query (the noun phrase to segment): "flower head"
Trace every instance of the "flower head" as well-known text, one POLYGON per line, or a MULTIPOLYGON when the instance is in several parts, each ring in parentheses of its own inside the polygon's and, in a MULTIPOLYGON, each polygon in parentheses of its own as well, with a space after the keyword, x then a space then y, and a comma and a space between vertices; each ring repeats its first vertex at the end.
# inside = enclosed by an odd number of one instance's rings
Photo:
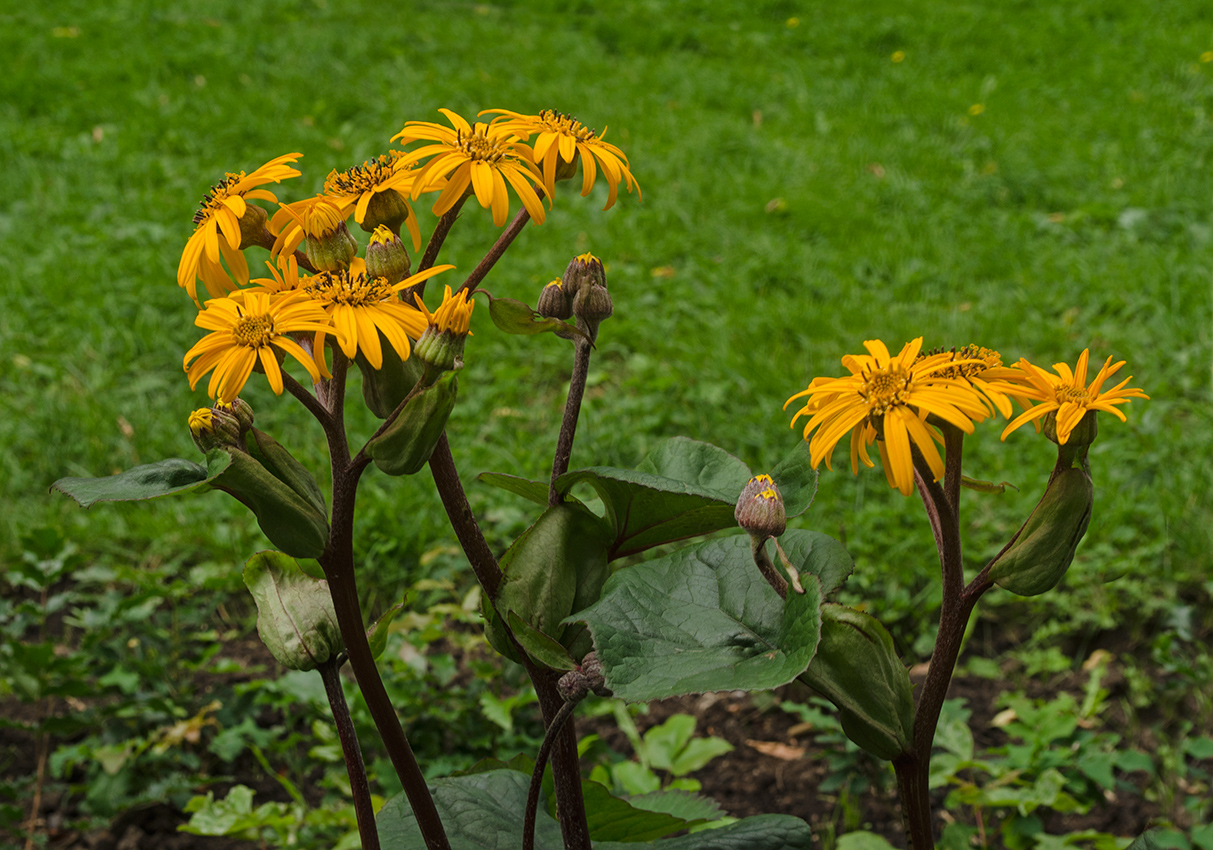
POLYGON ((357 251, 357 245, 345 224, 352 206, 344 208, 324 195, 321 195, 281 206, 270 220, 270 229, 278 235, 270 254, 275 257, 293 252, 300 242, 306 239, 307 255, 316 268, 322 270, 334 270, 346 267, 357 251))
POLYGON ((240 392, 255 366, 260 365, 276 394, 282 394, 283 384, 278 351, 288 353, 302 364, 317 382, 320 375, 310 355, 287 334, 324 330, 329 323, 323 309, 309 300, 303 292, 292 292, 279 295, 242 290, 239 298, 211 299, 198 316, 195 325, 213 331, 188 350, 183 362, 192 390, 203 375, 213 370, 207 393, 222 402, 231 403, 240 392))
POLYGON ((950 354, 951 364, 934 372, 935 377, 954 379, 966 382, 976 389, 992 405, 991 410, 995 409, 1008 419, 1012 415, 1011 397, 1027 405, 1018 389, 1023 380, 1022 372, 1017 368, 1003 366, 1000 352, 973 344, 956 349, 920 352, 917 359, 920 362, 928 357, 940 354, 950 354))
POLYGON ((353 210, 355 222, 368 232, 374 231, 380 224, 386 224, 398 233, 402 221, 411 234, 415 250, 420 250, 420 233, 418 221, 405 196, 411 189, 416 172, 412 169, 413 163, 406 161, 404 152, 393 151, 339 172, 334 169, 325 180, 324 194, 341 208, 347 217, 353 210))
POLYGON ((931 414, 970 434, 974 429, 973 423, 991 415, 984 398, 968 381, 953 377, 941 377, 939 373, 967 362, 955 360, 950 351, 916 360, 922 344, 921 337, 904 346, 900 353, 894 357, 880 340, 865 341, 868 355, 846 355, 841 362, 852 374, 839 378, 815 378, 807 389, 789 398, 784 407, 799 398, 807 399, 792 421, 793 427, 801 416, 811 417, 804 429, 804 439, 810 439, 810 459, 815 468, 824 458, 829 468, 829 457, 838 441, 849 431, 851 435, 852 470, 857 472, 859 460, 871 467, 866 448, 876 440, 889 484, 908 496, 914 489, 913 448, 921 452, 935 478, 943 476, 944 464, 936 448, 934 433, 925 420, 931 414))
POLYGON ((321 352, 327 335, 335 332, 343 353, 352 360, 360 350, 374 369, 380 369, 383 361, 380 333, 385 337, 403 361, 410 355, 409 337, 418 338, 427 327, 425 315, 414 307, 399 300, 397 292, 453 267, 449 265, 436 266, 397 283, 367 275, 364 261, 355 258, 349 269, 323 273, 300 279, 301 287, 330 317, 332 326, 319 329, 315 336, 314 351, 321 352))
POLYGON ((470 317, 475 305, 468 290, 462 289, 452 295, 451 287, 445 286, 443 302, 434 313, 430 313, 419 295, 414 294, 414 299, 428 325, 416 344, 416 354, 424 362, 440 372, 461 367, 465 341, 470 332, 470 317))
POLYGON ((1022 358, 1016 365, 1025 377, 1023 394, 1026 398, 1040 402, 1028 408, 1004 429, 1002 438, 1027 422, 1036 420, 1050 413, 1055 413, 1057 444, 1065 445, 1071 433, 1089 411, 1107 411, 1125 422, 1126 416, 1116 407, 1136 398, 1149 399, 1141 389, 1127 387, 1132 375, 1110 389, 1101 391, 1104 383, 1124 365, 1125 361, 1113 362, 1110 356, 1088 387, 1087 380, 1089 349, 1084 349, 1072 371, 1066 363, 1053 364, 1056 374, 1051 374, 1022 358))
MULTIPOLYGON (((204 196, 200 207, 194 216, 195 230, 187 242, 179 263, 177 278, 179 286, 186 288, 192 298, 198 303, 196 291, 197 280, 201 279, 210 295, 221 295, 236 288, 219 262, 223 259, 239 283, 248 283, 248 268, 241 252, 245 242, 241 224, 250 209, 261 210, 246 204, 247 199, 267 200, 276 203, 277 199, 272 192, 255 187, 300 175, 299 171, 286 164, 295 162, 302 154, 292 153, 275 158, 248 174, 244 172, 229 173, 204 196)), ((265 217, 262 209, 261 214, 249 213, 260 219, 256 226, 261 226, 265 217)))
POLYGON ((642 197, 638 183, 632 175, 627 157, 621 150, 572 117, 553 110, 543 110, 537 115, 526 115, 502 109, 492 109, 481 113, 499 113, 492 125, 526 139, 537 134, 533 147, 535 161, 542 164, 544 185, 550 198, 554 193, 555 181, 573 176, 579 158, 582 165, 582 196, 587 196, 592 189, 600 167, 609 188, 609 194, 604 210, 611 208, 616 201, 618 187, 623 181, 629 194, 635 186, 638 195, 642 197))
POLYGON ((492 209, 494 224, 499 227, 505 224, 509 210, 508 182, 536 223, 544 223, 544 209, 532 183, 540 184, 544 181, 534 165, 532 150, 513 133, 499 126, 477 123, 474 128, 462 117, 447 109, 441 109, 454 128, 428 122, 411 121, 391 140, 406 144, 415 141, 432 142, 409 153, 405 162, 410 164, 431 157, 413 178, 411 197, 414 201, 438 180, 445 178, 446 183, 433 208, 434 215, 443 215, 471 189, 482 207, 492 209))

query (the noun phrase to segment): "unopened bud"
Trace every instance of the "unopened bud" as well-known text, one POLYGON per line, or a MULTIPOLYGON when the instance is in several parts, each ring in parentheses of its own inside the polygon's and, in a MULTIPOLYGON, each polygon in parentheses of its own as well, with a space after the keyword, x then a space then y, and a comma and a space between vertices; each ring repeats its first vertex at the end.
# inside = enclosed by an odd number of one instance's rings
POLYGON ((370 198, 366 212, 360 226, 365 232, 372 232, 381 226, 386 226, 394 232, 398 233, 401 225, 409 215, 409 208, 400 192, 394 189, 388 189, 376 193, 370 198))
POLYGON ((219 402, 215 405, 215 409, 232 414, 237 420, 240 426, 242 436, 254 423, 254 412, 250 405, 242 399, 238 397, 231 402, 219 402))
POLYGON ((582 285, 574 298, 572 308, 573 314, 589 323, 597 324, 611 316, 613 312, 612 300, 606 287, 598 284, 582 285))
POLYGON ((786 512, 782 497, 776 484, 770 476, 763 474, 750 479, 740 496, 735 512, 735 517, 739 525, 753 537, 763 539, 781 536, 786 529, 786 512))
MULTIPOLYGON (((1068 449, 1079 449, 1091 445, 1097 437, 1098 427, 1095 410, 1088 410, 1069 432, 1064 443, 1068 449)), ((1042 424, 1042 431, 1047 438, 1056 444, 1063 445, 1058 439, 1056 417, 1058 411, 1054 410, 1045 415, 1042 424)))
POLYGON ((590 688, 596 695, 603 697, 613 696, 613 691, 606 687, 604 674, 601 663, 598 658, 595 651, 591 651, 584 658, 581 667, 581 671, 585 677, 590 688))
POLYGON ((573 157, 571 161, 566 161, 562 154, 558 154, 556 161, 555 177, 555 181, 558 182, 570 179, 577 173, 577 166, 580 160, 580 152, 575 149, 573 157))
POLYGON ((597 284, 605 288, 606 284, 605 272, 601 260, 588 252, 574 258, 567 267, 562 278, 562 287, 567 297, 573 301, 582 287, 592 284, 597 284))
POLYGON ((557 683, 557 691, 562 700, 566 702, 580 702, 589 692, 589 684, 584 674, 579 671, 575 670, 562 675, 557 683))
POLYGON ((250 247, 257 246, 269 248, 274 244, 274 237, 267 228, 268 214, 263 208, 255 204, 247 203, 245 211, 239 220, 241 239, 239 250, 244 250, 250 247))
POLYGON ((539 298, 536 311, 545 318, 568 319, 572 314, 572 308, 571 303, 563 288, 560 280, 553 280, 545 286, 539 298))
POLYGON ((388 226, 380 225, 374 229, 367 246, 365 258, 367 273, 370 278, 386 278, 390 283, 395 284, 409 276, 411 265, 409 254, 399 237, 388 226))
POLYGON ((305 252, 309 260, 317 271, 336 271, 348 269, 351 261, 357 253, 358 245, 344 221, 338 221, 335 228, 330 231, 306 236, 305 252))
POLYGON ((206 453, 215 448, 242 448, 241 429, 236 416, 221 407, 214 408, 201 408, 194 411, 189 416, 188 423, 192 439, 201 452, 206 453))

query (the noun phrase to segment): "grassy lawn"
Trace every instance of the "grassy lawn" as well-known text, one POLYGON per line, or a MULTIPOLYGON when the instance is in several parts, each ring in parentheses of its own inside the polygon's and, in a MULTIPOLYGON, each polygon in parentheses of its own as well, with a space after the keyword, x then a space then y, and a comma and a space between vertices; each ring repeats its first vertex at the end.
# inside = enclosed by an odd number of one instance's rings
MULTIPOLYGON (((530 303, 574 254, 589 250, 606 260, 616 314, 603 328, 573 463, 631 465, 658 439, 682 433, 723 446, 756 467, 773 465, 799 439, 781 405, 815 376, 841 373, 839 358, 877 337, 894 349, 920 335, 930 347, 979 343, 1040 364, 1115 356, 1152 399, 1129 404, 1127 425, 1106 416, 1090 460, 1098 494, 1089 533, 1061 591, 1027 602, 991 598, 990 608, 1016 640, 1075 653, 1100 633, 1124 631, 1146 659, 1161 635, 1207 635, 1213 579, 1213 417, 1209 410, 1213 339, 1213 34, 1206 3, 1069 2, 808 4, 799 2, 396 4, 320 0, 90 3, 58 1, 0 8, 0 252, 9 270, 0 298, 0 564, 17 562, 28 530, 49 526, 76 544, 90 565, 204 568, 217 602, 241 590, 237 565, 267 543, 239 505, 218 495, 83 510, 46 488, 61 475, 101 475, 168 456, 196 458, 184 419, 206 396, 188 389, 180 358, 199 337, 192 302, 174 283, 198 198, 227 171, 251 170, 280 153, 302 151, 303 177, 276 188, 282 201, 316 192, 328 173, 381 153, 406 120, 440 121, 437 108, 569 111, 625 150, 642 189, 603 214, 605 186, 584 199, 566 187, 541 228, 529 227, 483 286, 530 303)), ((569 370, 568 346, 551 337, 506 337, 493 327, 478 311, 449 431, 455 456, 491 540, 501 548, 531 521, 520 501, 469 480, 487 469, 544 478, 569 370)), ((910 662, 930 629, 935 550, 917 503, 889 490, 878 469, 853 478, 840 451, 811 511, 796 522, 843 538, 857 560, 847 594, 890 623, 910 662)), ((424 576, 467 581, 427 476, 394 480, 375 473, 365 480, 358 521, 367 595, 379 606, 424 576)), ((1031 509, 1052 466, 1052 447, 1023 429, 1001 444, 989 425, 966 445, 970 476, 1015 484, 1005 495, 969 494, 969 565, 978 569, 1031 509)), ((292 401, 254 378, 245 394, 262 426, 317 470, 325 463, 322 435, 292 401)), ((467 272, 496 237, 488 214, 469 203, 442 257, 467 272)), ((423 234, 434 219, 422 201, 423 234)))

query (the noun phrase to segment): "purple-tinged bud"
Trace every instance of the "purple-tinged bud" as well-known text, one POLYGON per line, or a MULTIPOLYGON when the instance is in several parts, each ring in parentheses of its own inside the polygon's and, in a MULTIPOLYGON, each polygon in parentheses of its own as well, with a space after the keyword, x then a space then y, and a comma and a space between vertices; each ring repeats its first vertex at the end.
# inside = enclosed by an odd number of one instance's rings
POLYGON ((786 529, 786 511, 778 487, 770 476, 765 474, 752 477, 743 490, 735 511, 735 517, 739 525, 754 538, 766 539, 781 536, 786 529))
POLYGON ((554 318, 562 320, 568 319, 572 314, 572 306, 570 300, 564 290, 560 280, 553 280, 545 286, 538 300, 537 311, 540 315, 546 318, 554 318))
POLYGON ((386 278, 392 285, 408 278, 411 267, 410 257, 401 239, 388 226, 380 225, 374 229, 366 249, 365 259, 368 276, 374 278, 386 278))
POLYGON ((566 268, 562 280, 562 287, 566 295, 571 301, 575 300, 578 291, 584 286, 595 284, 606 287, 605 271, 601 260, 588 252, 574 258, 566 268))

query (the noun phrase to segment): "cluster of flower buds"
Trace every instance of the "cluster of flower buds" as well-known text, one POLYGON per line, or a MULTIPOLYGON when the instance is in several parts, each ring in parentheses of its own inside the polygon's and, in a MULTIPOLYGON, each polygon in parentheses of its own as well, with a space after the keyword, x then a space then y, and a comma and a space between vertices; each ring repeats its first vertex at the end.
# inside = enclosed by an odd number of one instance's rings
POLYGON ((196 446, 204 453, 216 448, 233 448, 244 451, 244 436, 253 425, 254 417, 252 408, 239 397, 228 403, 218 402, 212 407, 197 409, 190 414, 188 421, 191 436, 196 446))
MULTIPOLYGON (((612 300, 607 289, 605 272, 602 261, 588 252, 574 258, 565 270, 559 289, 568 302, 571 313, 586 329, 592 340, 596 339, 599 324, 613 314, 612 300)), ((553 287, 549 284, 545 291, 553 287)))
POLYGON ((587 654, 578 668, 563 675, 557 683, 558 693, 565 702, 579 702, 591 691, 600 697, 609 697, 614 694, 606 685, 601 663, 597 657, 596 652, 592 651, 587 654))

